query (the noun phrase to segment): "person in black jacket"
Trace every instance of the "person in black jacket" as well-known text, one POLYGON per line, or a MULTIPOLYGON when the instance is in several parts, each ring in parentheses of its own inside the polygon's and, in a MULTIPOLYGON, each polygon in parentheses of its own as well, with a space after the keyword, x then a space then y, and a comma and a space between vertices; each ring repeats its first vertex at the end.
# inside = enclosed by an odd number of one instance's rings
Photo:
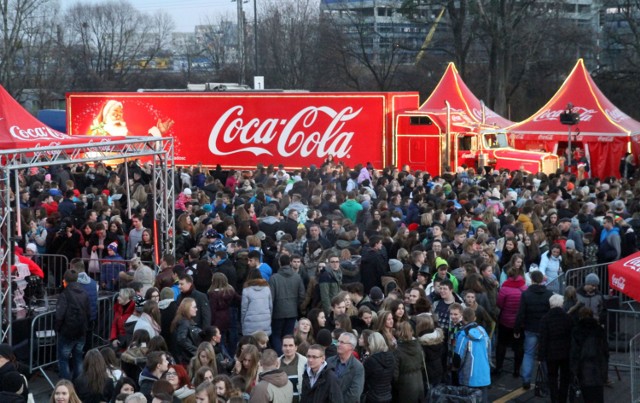
POLYGON ((604 329, 593 316, 592 310, 587 307, 582 307, 579 312, 579 320, 572 332, 571 344, 570 363, 571 370, 578 378, 582 390, 582 394, 587 402, 600 403, 604 403, 604 386, 607 380, 608 370, 609 351, 606 333, 604 329))
POLYGON ((389 272, 389 266, 380 252, 382 248, 382 237, 375 235, 370 238, 369 243, 370 248, 368 250, 361 260, 361 277, 365 293, 369 293, 371 289, 376 286, 382 288, 382 283, 381 278, 385 273, 389 272))
POLYGON ((522 333, 524 330, 524 355, 520 373, 522 378, 522 385, 525 390, 529 390, 534 364, 535 354, 538 344, 540 319, 550 310, 549 300, 553 293, 542 284, 544 277, 541 271, 532 271, 530 274, 532 284, 527 290, 522 293, 519 310, 516 319, 514 330, 514 338, 522 337, 522 333))
POLYGON ((393 397, 391 392, 393 377, 396 366, 395 358, 393 352, 389 351, 383 336, 379 333, 375 332, 370 335, 367 340, 369 356, 363 363, 365 373, 364 402, 369 403, 390 403, 393 397))
POLYGON ((211 325, 211 312, 207 295, 195 289, 193 282, 193 278, 189 274, 184 274, 179 277, 179 282, 180 294, 177 300, 178 306, 185 298, 191 298, 196 301, 197 308, 197 312, 193 320, 197 326, 201 329, 211 325))
POLYGON ((198 329, 194 329, 195 324, 193 319, 197 316, 198 309, 197 304, 193 298, 184 298, 178 308, 176 315, 171 324, 171 346, 173 355, 177 363, 188 364, 193 356, 196 354, 199 341, 194 342, 195 331, 198 337, 202 328, 198 329))
POLYGON ((70 269, 65 272, 63 277, 65 288, 58 298, 55 317, 55 328, 58 338, 57 354, 60 378, 71 380, 82 374, 83 351, 86 333, 90 320, 91 311, 89 299, 81 285, 77 283, 78 277, 77 271, 70 269), (70 369, 69 360, 70 356, 74 360, 70 369))
POLYGON ((442 383, 444 372, 442 357, 446 354, 445 335, 443 329, 435 325, 433 315, 426 313, 415 316, 416 330, 417 335, 423 350, 429 385, 437 385, 442 383))
POLYGON ((328 369, 325 359, 325 353, 324 349, 321 345, 315 344, 310 346, 307 352, 307 357, 308 363, 303 375, 301 401, 307 403, 323 403, 327 402, 338 403, 342 403, 343 399, 339 383, 334 372, 328 369))
POLYGON ((562 402, 566 402, 571 375, 569 364, 569 356, 571 343, 572 321, 570 317, 563 309, 564 301, 564 297, 554 294, 550 299, 550 310, 540 321, 539 337, 538 360, 546 362, 550 394, 551 403, 562 402))

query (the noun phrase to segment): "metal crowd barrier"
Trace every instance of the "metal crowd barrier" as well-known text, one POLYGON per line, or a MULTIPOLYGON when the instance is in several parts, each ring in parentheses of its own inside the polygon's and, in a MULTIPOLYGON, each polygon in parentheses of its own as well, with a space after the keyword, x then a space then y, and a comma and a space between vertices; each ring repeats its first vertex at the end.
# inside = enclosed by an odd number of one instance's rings
MULTIPOLYGON (((84 264, 86 273, 97 282, 101 290, 113 292, 117 292, 121 286, 119 280, 119 273, 129 271, 131 260, 96 259, 77 258, 73 261, 82 261, 84 264)), ((141 262, 154 270, 156 270, 152 262, 141 262)))
POLYGON ((630 372, 631 396, 631 402, 634 403, 640 402, 640 333, 634 336, 629 343, 629 361, 631 365, 630 372))
MULTIPOLYGON (((55 384, 46 373, 45 369, 57 363, 57 335, 55 331, 55 309, 52 303, 56 300, 51 300, 53 310, 36 315, 31 321, 29 351, 29 368, 30 372, 39 371, 47 381, 53 390, 55 384)), ((97 317, 90 334, 87 339, 89 344, 85 347, 85 351, 92 348, 100 348, 109 344, 110 329, 114 314, 114 304, 116 300, 117 294, 111 293, 101 293, 98 298, 98 308, 97 317)))
POLYGON ((67 257, 63 255, 51 254, 38 254, 32 259, 41 267, 45 274, 45 279, 44 283, 49 295, 52 295, 61 291, 62 287, 62 279, 64 272, 69 268, 69 261, 67 257))

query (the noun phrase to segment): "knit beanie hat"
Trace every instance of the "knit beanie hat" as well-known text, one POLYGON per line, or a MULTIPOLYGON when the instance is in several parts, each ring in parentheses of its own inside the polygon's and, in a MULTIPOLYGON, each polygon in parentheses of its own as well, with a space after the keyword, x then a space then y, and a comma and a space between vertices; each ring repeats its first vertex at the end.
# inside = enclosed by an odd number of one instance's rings
POLYGON ((437 257, 435 261, 436 270, 437 269, 444 265, 448 267, 448 263, 445 259, 441 257, 437 257))
POLYGON ((396 259, 390 259, 389 262, 390 269, 391 273, 397 273, 403 270, 403 266, 402 262, 396 259))
POLYGON ((591 273, 587 275, 585 279, 585 285, 599 286, 600 282, 599 278, 595 273, 591 273))
POLYGON ((116 242, 112 242, 106 247, 110 250, 115 253, 119 252, 118 251, 118 244, 116 242))

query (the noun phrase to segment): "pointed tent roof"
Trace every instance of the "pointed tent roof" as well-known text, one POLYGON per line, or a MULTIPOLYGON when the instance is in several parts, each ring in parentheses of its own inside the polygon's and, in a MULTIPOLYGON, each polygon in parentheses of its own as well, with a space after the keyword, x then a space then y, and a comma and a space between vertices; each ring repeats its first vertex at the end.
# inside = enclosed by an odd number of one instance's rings
POLYGON ((75 144, 83 144, 94 142, 96 139, 86 136, 71 136, 57 131, 47 126, 38 120, 25 109, 0 85, 0 150, 20 149, 75 144))
POLYGON ((495 112, 485 106, 481 102, 466 85, 460 76, 453 62, 450 62, 440 81, 429 97, 419 109, 425 112, 439 112, 446 111, 446 100, 450 103, 452 110, 464 114, 468 115, 469 119, 477 124, 482 124, 504 128, 514 123, 502 117, 495 112), (484 113, 484 122, 483 119, 483 111, 484 113))
MULTIPOLYGON (((595 83, 584 65, 584 61, 580 58, 571 72, 554 96, 539 110, 526 120, 509 127, 509 131, 518 134, 558 134, 566 136, 567 127, 559 122, 560 114, 565 111, 569 103, 574 104, 573 111, 580 114, 580 121, 577 126, 582 136, 593 136, 626 137, 640 133, 640 122, 636 121, 618 109, 601 91, 595 83)), ((595 137, 593 141, 599 141, 595 137)))

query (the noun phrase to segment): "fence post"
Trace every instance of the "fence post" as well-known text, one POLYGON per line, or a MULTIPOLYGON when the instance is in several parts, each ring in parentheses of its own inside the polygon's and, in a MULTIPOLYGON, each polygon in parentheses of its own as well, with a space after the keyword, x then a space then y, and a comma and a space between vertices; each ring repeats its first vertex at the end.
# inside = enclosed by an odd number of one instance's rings
POLYGON ((640 333, 638 333, 630 340, 629 345, 630 374, 631 394, 631 400, 633 403, 640 402, 640 333))

